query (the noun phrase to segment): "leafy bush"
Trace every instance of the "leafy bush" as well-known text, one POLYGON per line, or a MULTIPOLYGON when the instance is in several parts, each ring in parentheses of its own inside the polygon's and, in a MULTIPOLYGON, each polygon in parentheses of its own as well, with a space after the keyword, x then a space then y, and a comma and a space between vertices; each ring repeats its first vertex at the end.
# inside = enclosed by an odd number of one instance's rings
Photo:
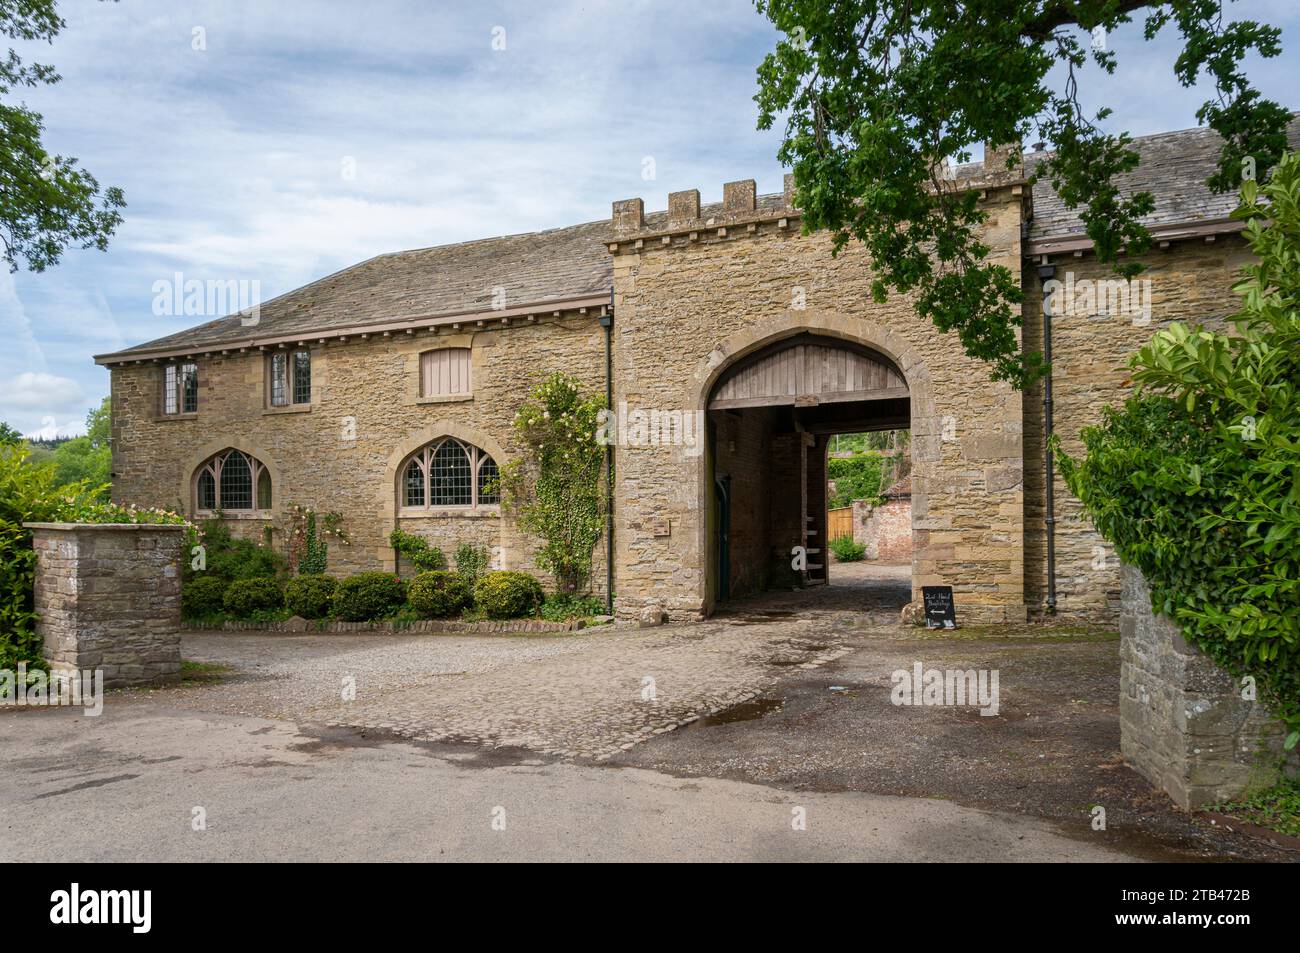
POLYGON ((445 556, 439 548, 430 546, 424 538, 399 530, 395 530, 390 534, 389 543, 399 554, 406 557, 419 572, 441 571, 447 568, 445 556))
POLYGON ((1295 837, 1300 837, 1300 778, 1284 778, 1275 786, 1235 801, 1222 802, 1213 806, 1213 810, 1295 837))
POLYGON ((469 544, 461 544, 457 549, 455 555, 456 571, 471 587, 489 566, 491 558, 488 548, 469 544))
POLYGON ((284 593, 280 583, 273 577, 259 577, 250 579, 240 579, 230 583, 226 589, 223 599, 223 608, 235 618, 245 619, 258 612, 280 608, 284 603, 284 593))
POLYGON ((507 619, 536 615, 544 600, 544 592, 537 579, 526 573, 514 571, 495 571, 484 575, 474 587, 475 606, 491 619, 507 619))
POLYGON ((606 614, 607 606, 604 601, 593 596, 581 596, 569 594, 557 594, 547 598, 541 608, 541 617, 549 621, 566 621, 576 618, 584 618, 606 614))
POLYGON ((224 597, 229 584, 226 580, 214 576, 200 575, 191 579, 183 581, 181 595, 183 616, 187 619, 199 619, 216 615, 224 610, 224 597))
POLYGON ((307 619, 318 619, 328 616, 331 610, 335 593, 338 585, 335 579, 321 574, 307 574, 291 578, 285 585, 285 606, 292 614, 307 619))
POLYGON ((33 600, 35 561, 31 533, 22 527, 23 522, 55 522, 184 523, 183 517, 160 509, 139 509, 97 502, 105 488, 81 482, 60 486, 53 464, 30 462, 30 449, 20 444, 0 443, 0 669, 13 669, 22 661, 32 671, 44 668, 40 638, 35 634, 33 600))
POLYGON ((185 555, 182 561, 185 579, 197 575, 209 575, 230 581, 283 575, 287 568, 285 558, 269 546, 251 540, 234 537, 229 526, 218 518, 205 521, 191 531, 185 555), (194 548, 197 544, 202 546, 201 560, 202 570, 195 566, 194 548))
POLYGON ((865 555, 865 546, 854 541, 850 535, 843 535, 829 540, 829 548, 839 562, 861 561, 865 555))
POLYGON ((459 613, 472 602, 472 589, 460 574, 444 571, 432 571, 419 574, 410 584, 407 593, 407 601, 424 618, 435 618, 451 616, 459 613))
POLYGON ((1261 189, 1268 202, 1255 204, 1261 188, 1250 181, 1243 186, 1244 205, 1234 216, 1248 219, 1244 234, 1258 258, 1234 289, 1243 305, 1234 318, 1239 334, 1227 335, 1175 324, 1161 331, 1131 361, 1139 391, 1121 409, 1106 408, 1101 425, 1083 431, 1086 458, 1077 463, 1056 447, 1062 474, 1102 535, 1113 543, 1121 560, 1141 570, 1151 587, 1153 608, 1179 624, 1185 637, 1234 676, 1254 675, 1261 700, 1289 725, 1288 748, 1300 739, 1300 459, 1300 157, 1290 153, 1276 168, 1271 183, 1261 189))
POLYGON ((850 457, 829 457, 827 461, 827 478, 835 482, 835 492, 828 502, 828 507, 833 509, 848 506, 855 500, 879 501, 883 488, 880 484, 884 458, 874 452, 850 457))
POLYGON ((388 616, 401 608, 406 600, 406 586, 396 575, 380 572, 364 572, 345 579, 338 583, 333 600, 334 614, 344 621, 370 621, 388 616))

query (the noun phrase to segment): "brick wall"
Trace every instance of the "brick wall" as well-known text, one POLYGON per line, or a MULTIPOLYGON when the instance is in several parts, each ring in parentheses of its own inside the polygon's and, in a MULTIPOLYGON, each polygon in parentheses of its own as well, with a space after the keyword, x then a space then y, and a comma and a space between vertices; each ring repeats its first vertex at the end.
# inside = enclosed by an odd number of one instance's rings
POLYGON ((910 497, 887 499, 884 503, 875 506, 865 501, 854 501, 852 505, 854 533, 854 540, 866 547, 865 559, 893 563, 910 562, 912 554, 912 509, 910 497))

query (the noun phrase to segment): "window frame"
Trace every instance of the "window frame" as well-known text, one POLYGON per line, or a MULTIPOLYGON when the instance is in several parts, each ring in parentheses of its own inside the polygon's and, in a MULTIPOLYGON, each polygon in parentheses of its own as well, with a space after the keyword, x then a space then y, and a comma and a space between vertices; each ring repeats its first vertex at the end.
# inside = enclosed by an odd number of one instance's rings
POLYGON ((215 517, 219 512, 222 517, 239 518, 269 518, 274 506, 275 496, 274 481, 269 468, 251 453, 231 447, 210 456, 195 469, 191 479, 192 511, 196 517, 215 517), (250 479, 250 508, 222 507, 222 472, 231 454, 240 454, 248 464, 250 479), (203 506, 201 483, 205 475, 211 476, 214 507, 203 506), (267 502, 263 507, 262 483, 265 479, 267 486, 267 502))
POLYGON ((481 475, 484 465, 489 462, 496 466, 499 479, 500 465, 490 453, 465 440, 450 436, 445 436, 427 443, 406 457, 396 472, 397 511, 399 516, 417 516, 441 513, 499 513, 501 504, 499 486, 495 501, 482 501, 481 496, 481 475), (466 454, 469 464, 470 503, 434 503, 431 469, 435 456, 448 442, 457 446, 466 454), (410 468, 416 465, 420 467, 423 504, 407 504, 407 478, 410 468))
POLYGON ((199 405, 199 380, 198 363, 193 360, 167 362, 163 365, 160 386, 160 399, 159 414, 165 418, 181 418, 197 415, 199 405))
POLYGON ((278 349, 267 354, 265 364, 265 404, 267 409, 275 411, 303 410, 312 407, 312 389, 314 385, 312 366, 313 361, 311 349, 304 347, 278 349), (304 354, 307 359, 307 387, 305 400, 298 400, 298 355, 304 354), (284 375, 283 402, 276 403, 277 378, 275 367, 277 360, 284 360, 284 375))

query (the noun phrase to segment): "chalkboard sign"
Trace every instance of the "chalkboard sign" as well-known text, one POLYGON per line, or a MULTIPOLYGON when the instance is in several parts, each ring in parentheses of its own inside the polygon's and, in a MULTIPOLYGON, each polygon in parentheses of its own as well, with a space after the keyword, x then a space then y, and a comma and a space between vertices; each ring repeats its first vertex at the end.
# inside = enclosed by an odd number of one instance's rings
POLYGON ((925 622, 927 628, 933 628, 956 629, 955 605, 954 601, 953 590, 951 586, 924 586, 922 590, 925 609, 925 622))

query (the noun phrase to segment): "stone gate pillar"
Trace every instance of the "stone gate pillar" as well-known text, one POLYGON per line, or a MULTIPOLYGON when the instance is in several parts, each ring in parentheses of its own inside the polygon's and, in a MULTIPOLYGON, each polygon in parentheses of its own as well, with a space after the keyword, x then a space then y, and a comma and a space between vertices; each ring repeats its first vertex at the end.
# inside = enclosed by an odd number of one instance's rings
MULTIPOLYGON (((1178 625, 1152 612, 1149 587, 1139 570, 1125 564, 1122 568, 1121 663, 1121 750, 1125 761, 1185 809, 1196 809, 1273 783, 1278 779, 1284 728, 1257 702, 1242 699, 1242 685, 1182 637, 1178 625)), ((1295 752, 1288 759, 1292 771, 1300 761, 1295 752)))
POLYGON ((181 553, 185 531, 182 525, 28 523, 36 553, 35 610, 39 616, 37 631, 43 640, 43 652, 52 672, 102 669, 106 688, 177 682, 180 677, 180 615, 181 553))

